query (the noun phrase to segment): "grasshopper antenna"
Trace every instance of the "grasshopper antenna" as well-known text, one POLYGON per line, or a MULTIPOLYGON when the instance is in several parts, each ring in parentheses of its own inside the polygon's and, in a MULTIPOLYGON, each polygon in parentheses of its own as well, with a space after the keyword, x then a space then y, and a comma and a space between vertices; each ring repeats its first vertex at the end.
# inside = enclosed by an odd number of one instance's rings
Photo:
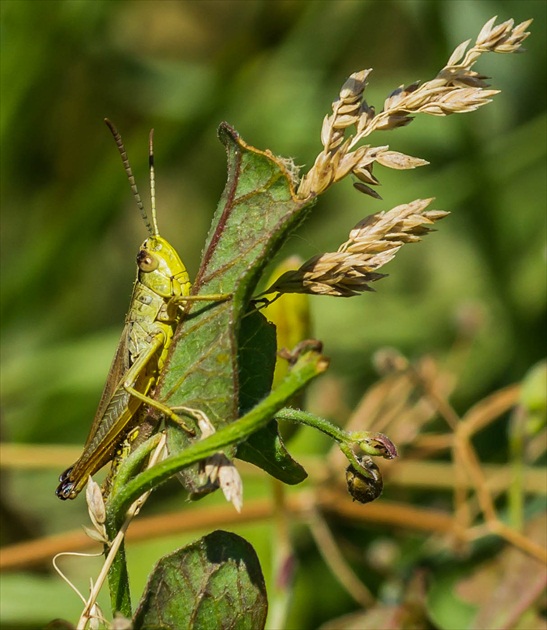
POLYGON ((157 225, 155 197, 155 180, 154 157, 153 141, 154 133, 154 129, 151 128, 149 136, 149 162, 150 184, 151 209, 152 221, 154 232, 154 236, 159 236, 159 231, 157 225))
MULTIPOLYGON (((146 212, 136 185, 136 183, 121 136, 112 122, 107 117, 104 120, 112 134, 115 141, 122 160, 123 166, 128 178, 132 192, 143 219, 151 236, 158 236, 159 234, 157 227, 155 213, 155 199, 152 212, 153 214, 153 221, 151 224, 146 212)), ((151 162, 151 187, 153 179, 153 166, 151 162)), ((152 197, 155 198, 155 194, 152 197)))

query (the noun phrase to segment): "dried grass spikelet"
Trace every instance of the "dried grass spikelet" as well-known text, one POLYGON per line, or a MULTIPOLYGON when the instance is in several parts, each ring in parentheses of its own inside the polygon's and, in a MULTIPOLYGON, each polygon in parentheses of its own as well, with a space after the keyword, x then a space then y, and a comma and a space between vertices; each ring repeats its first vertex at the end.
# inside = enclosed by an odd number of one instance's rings
POLYGON ((386 276, 376 270, 390 261, 404 244, 417 242, 430 231, 432 223, 447 216, 447 212, 426 209, 433 199, 425 199, 398 206, 388 211, 371 215, 361 221, 351 230, 348 240, 340 246, 336 252, 322 254, 309 259, 297 270, 284 273, 264 294, 275 292, 282 293, 302 293, 349 297, 365 291, 374 291, 370 283, 386 276))
POLYGON ((86 489, 86 499, 88 511, 93 528, 83 526, 87 535, 94 540, 108 545, 109 541, 105 527, 106 517, 106 509, 100 486, 89 476, 88 483, 86 489))
POLYGON ((409 169, 428 164, 424 160, 389 150, 388 146, 375 147, 366 145, 355 148, 360 141, 374 131, 394 129, 410 124, 414 114, 421 113, 439 116, 473 111, 489 102, 498 91, 489 89, 484 76, 471 69, 484 52, 510 53, 520 52, 522 43, 530 34, 525 30, 533 20, 525 21, 515 27, 512 19, 495 26, 495 16, 483 26, 473 46, 466 52, 470 40, 459 45, 452 54, 446 65, 433 80, 421 84, 417 82, 405 87, 401 86, 392 92, 385 101, 383 110, 376 115, 374 108, 368 105, 363 96, 371 69, 364 70, 352 74, 343 85, 338 98, 332 105, 332 114, 325 117, 321 132, 322 152, 318 155, 312 169, 301 179, 297 195, 302 198, 320 194, 334 183, 353 173, 359 181, 354 186, 359 190, 374 197, 380 197, 370 186, 379 183, 372 173, 373 163, 377 162, 389 168, 409 169), (346 135, 348 129, 354 127, 354 135, 346 135))

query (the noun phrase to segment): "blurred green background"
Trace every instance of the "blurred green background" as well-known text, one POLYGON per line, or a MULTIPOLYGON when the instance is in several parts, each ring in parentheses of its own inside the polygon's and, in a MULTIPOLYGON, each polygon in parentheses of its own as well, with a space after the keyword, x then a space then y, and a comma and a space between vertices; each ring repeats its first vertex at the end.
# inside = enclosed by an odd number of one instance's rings
MULTIPOLYGON (((453 212, 425 242, 404 249, 386 270, 391 275, 376 285, 377 292, 348 300, 312 299, 316 333, 332 360, 331 373, 343 381, 349 407, 375 377, 370 358, 379 347, 394 346, 412 357, 431 350, 441 355, 453 344, 458 323, 468 307, 479 309, 483 323, 454 405, 461 410, 500 386, 517 381, 545 352, 546 154, 545 113, 547 4, 537 0, 385 1, 95 1, 1 0, 1 88, 2 440, 24 443, 83 444, 127 310, 135 270, 134 257, 146 233, 133 200, 113 141, 102 121, 108 115, 121 131, 143 198, 147 202, 147 136, 154 126, 159 230, 180 252, 192 276, 197 272, 202 244, 225 180, 225 155, 216 137, 217 124, 226 119, 248 143, 309 167, 320 149, 320 124, 346 77, 355 70, 374 67, 365 98, 380 110, 384 98, 400 84, 433 78, 458 43, 476 36, 489 17, 534 19, 524 55, 487 55, 476 66, 502 93, 478 112, 445 118, 419 116, 408 128, 372 136, 371 141, 429 160, 432 165, 408 173, 377 168, 383 202, 357 194, 345 181, 321 198, 310 220, 291 238, 284 251, 308 256, 336 249, 354 224, 366 215, 418 198, 436 196, 434 207, 453 212)), ((84 501, 62 504, 53 493, 60 470, 13 472, 4 476, 4 544, 37 532, 52 533, 84 523, 84 501), (16 516, 20 525, 8 527, 16 516)), ((13 575, 4 578, 3 623, 41 623, 51 616, 70 616, 79 604, 56 577, 13 575), (30 592, 37 604, 31 612, 25 602, 30 592)), ((338 613, 342 604, 325 599, 321 606, 299 616, 301 627, 312 627, 338 613)), ((156 549, 142 569, 144 575, 160 552, 156 549)))

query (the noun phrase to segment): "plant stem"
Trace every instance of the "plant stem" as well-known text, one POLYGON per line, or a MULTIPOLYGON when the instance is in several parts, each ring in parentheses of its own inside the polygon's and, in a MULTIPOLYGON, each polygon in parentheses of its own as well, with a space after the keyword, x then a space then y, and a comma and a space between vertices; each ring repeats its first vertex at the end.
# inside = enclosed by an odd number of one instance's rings
POLYGON ((325 419, 308 412, 290 408, 285 408, 276 413, 276 419, 292 422, 309 426, 314 428, 324 433, 335 440, 340 444, 348 443, 350 434, 344 430, 338 427, 325 419))
MULTIPOLYGON (((131 618, 132 612, 129 583, 124 541, 125 533, 133 518, 139 511, 149 496, 149 491, 137 499, 128 510, 124 524, 118 532, 113 520, 108 517, 105 524, 109 537, 112 541, 112 545, 107 551, 107 558, 103 571, 108 571, 108 579, 111 603, 113 613, 120 612, 125 618, 131 618)), ((127 478, 128 471, 134 471, 136 464, 141 461, 155 449, 150 459, 149 467, 153 466, 158 460, 165 445, 165 436, 157 434, 144 443, 122 463, 113 486, 113 490, 127 478)))
POLYGON ((126 511, 134 500, 147 491, 155 487, 180 470, 211 456, 229 446, 243 441, 256 431, 265 426, 286 403, 293 396, 327 368, 329 362, 316 351, 308 351, 301 356, 279 386, 272 391, 267 398, 259 403, 243 417, 203 440, 196 442, 182 452, 170 457, 141 473, 116 492, 114 490, 107 506, 107 519, 114 524, 121 524, 126 511))
POLYGON ((366 456, 379 456, 389 459, 397 457, 397 450, 393 443, 384 434, 364 431, 360 432, 348 432, 338 427, 327 420, 304 411, 286 408, 279 411, 275 419, 289 421, 310 426, 326 434, 337 442, 341 450, 351 464, 363 474, 371 479, 375 478, 354 451, 357 447, 366 456))

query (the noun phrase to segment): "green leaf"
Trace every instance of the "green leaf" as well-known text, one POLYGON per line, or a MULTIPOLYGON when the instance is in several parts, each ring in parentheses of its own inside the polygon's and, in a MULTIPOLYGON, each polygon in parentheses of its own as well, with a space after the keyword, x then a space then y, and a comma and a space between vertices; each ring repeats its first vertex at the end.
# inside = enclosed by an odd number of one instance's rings
POLYGON ((242 318, 238 342, 238 351, 239 415, 243 415, 253 407, 271 391, 276 360, 276 327, 266 319, 262 313, 252 308, 242 318))
MULTIPOLYGON (((259 311, 253 311, 246 314, 242 320, 239 338, 238 357, 240 392, 240 416, 249 410, 268 394, 271 389, 276 362, 276 341, 275 326, 267 321, 259 311)), ((284 483, 297 484, 306 478, 307 474, 303 467, 295 461, 287 451, 279 434, 277 421, 272 421, 267 427, 251 435, 249 439, 238 446, 237 457, 261 468, 284 483)))
POLYGON ((178 630, 182 628, 195 630, 226 629, 257 630, 264 627, 267 613, 267 598, 264 580, 257 556, 251 545, 241 537, 229 532, 216 531, 194 543, 165 556, 157 564, 150 577, 134 618, 134 630, 157 628, 178 630))
MULTIPOLYGON (((228 159, 228 179, 207 238, 201 265, 192 292, 199 295, 231 294, 231 300, 191 303, 178 329, 156 391, 157 399, 171 407, 183 406, 204 412, 217 430, 239 418, 240 390, 238 359, 238 341, 241 322, 264 266, 280 247, 288 234, 303 219, 313 200, 302 201, 295 197, 290 177, 283 163, 271 155, 246 145, 228 125, 222 124, 218 134, 226 148, 228 159)), ((200 437, 191 437, 175 425, 168 428, 168 446, 171 453, 179 452, 200 437)), ((193 467, 182 472, 186 487, 193 493, 199 492, 201 484, 193 467)), ((242 403, 248 404, 245 393, 242 403)), ((233 449, 225 454, 234 455, 233 449)))
POLYGON ((263 429, 255 433, 246 441, 239 445, 237 452, 237 457, 261 468, 272 476, 287 484, 294 485, 302 482, 307 476, 305 469, 291 457, 285 447, 278 430, 278 423, 274 420, 263 429))

